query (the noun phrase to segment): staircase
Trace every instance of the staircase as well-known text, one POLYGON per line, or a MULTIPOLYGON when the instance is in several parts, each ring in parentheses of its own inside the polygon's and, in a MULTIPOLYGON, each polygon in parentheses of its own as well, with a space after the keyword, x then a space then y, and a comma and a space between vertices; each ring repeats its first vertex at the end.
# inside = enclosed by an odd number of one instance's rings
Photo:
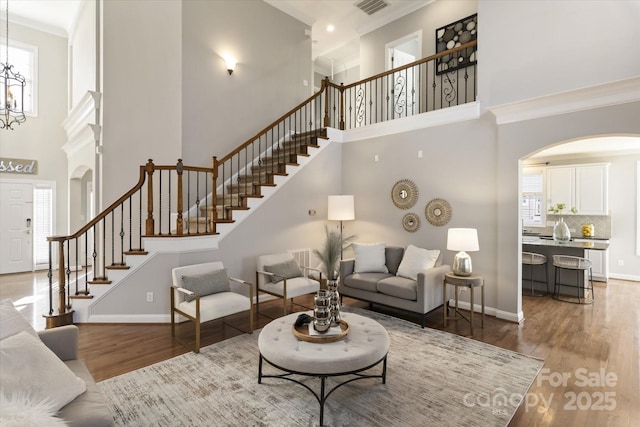
POLYGON ((140 178, 136 185, 74 234, 49 237, 50 253, 49 274, 49 313, 45 314, 48 328, 71 322, 106 321, 91 315, 91 306, 151 260, 158 251, 173 252, 216 249, 220 240, 245 219, 256 208, 327 145, 327 127, 341 130, 362 128, 371 125, 474 102, 476 97, 476 64, 447 73, 435 74, 437 60, 444 56, 476 49, 476 40, 463 45, 348 85, 336 85, 325 78, 319 91, 279 118, 229 154, 219 160, 213 156, 211 167, 185 166, 180 159, 176 165, 155 165, 151 160, 140 168, 140 178), (396 91, 410 76, 423 76, 412 92, 396 91), (57 312, 54 308, 54 298, 57 303, 57 312))
POLYGON ((189 233, 196 234, 206 226, 212 229, 218 229, 215 224, 228 224, 234 222, 234 211, 245 211, 249 209, 249 200, 263 198, 263 188, 276 187, 276 177, 288 177, 287 168, 300 166, 299 157, 309 157, 312 150, 320 147, 318 140, 327 140, 326 128, 295 134, 280 143, 265 156, 254 160, 249 168, 249 173, 238 174, 233 182, 227 182, 224 186, 224 191, 217 193, 215 209, 211 204, 199 206, 200 216, 187 220, 187 229, 189 233))

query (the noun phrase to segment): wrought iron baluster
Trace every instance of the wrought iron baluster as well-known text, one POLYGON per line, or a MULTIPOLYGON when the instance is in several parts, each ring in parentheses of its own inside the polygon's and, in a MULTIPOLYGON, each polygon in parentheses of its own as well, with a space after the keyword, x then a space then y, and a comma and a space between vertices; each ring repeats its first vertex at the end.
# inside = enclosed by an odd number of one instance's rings
POLYGON ((84 235, 85 237, 85 252, 84 257, 85 271, 84 286, 85 284, 84 294, 87 295, 89 294, 88 286, 89 274, 89 265, 88 258, 89 260, 88 247, 88 238, 90 230, 87 230, 84 235))
MULTIPOLYGON (((66 283, 66 308, 69 309, 71 308, 70 297, 70 285, 71 267, 70 246, 71 246, 69 241, 66 241, 67 252, 66 267, 65 271, 67 276, 66 283)), ((59 286, 64 286, 61 284, 59 284, 59 286)))
POLYGON ((124 238, 125 234, 124 227, 124 204, 119 205, 121 209, 120 230, 120 265, 125 265, 124 260, 124 238))

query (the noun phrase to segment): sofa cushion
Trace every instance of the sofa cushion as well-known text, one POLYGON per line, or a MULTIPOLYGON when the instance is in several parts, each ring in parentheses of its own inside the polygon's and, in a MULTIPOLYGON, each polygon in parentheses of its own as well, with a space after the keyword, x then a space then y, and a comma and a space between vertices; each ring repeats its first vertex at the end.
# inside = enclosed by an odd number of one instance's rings
POLYGON ((35 330, 27 320, 15 307, 13 303, 10 299, 5 299, 0 302, 0 340, 24 331, 39 339, 37 332, 35 330))
POLYGON ((385 250, 386 245, 383 241, 378 243, 353 243, 352 246, 354 251, 355 259, 354 273, 368 273, 366 272, 388 273, 388 269, 386 265, 385 250))
POLYGON ((372 292, 377 292, 377 284, 379 281, 393 276, 388 273, 356 273, 346 277, 344 280, 344 285, 348 287, 367 291, 372 292))
MULTIPOLYGON (((184 288, 196 293, 201 297, 222 292, 230 292, 230 287, 227 270, 223 268, 219 270, 199 275, 189 276, 182 276, 181 280, 184 288)), ((189 302, 195 300, 195 297, 189 295, 185 295, 185 300, 189 302)))
POLYGON ((419 248, 413 245, 409 245, 404 253, 403 257, 397 272, 397 276, 408 278, 413 280, 417 280, 417 274, 423 271, 434 267, 435 263, 439 256, 440 252, 439 250, 430 250, 419 248))
POLYGON ((286 261, 270 265, 264 265, 264 271, 274 274, 276 276, 268 276, 269 280, 273 282, 279 282, 286 278, 289 279, 304 276, 302 271, 295 259, 291 259, 286 261))
POLYGON ((417 282, 411 279, 396 276, 392 276, 382 280, 377 283, 377 291, 382 294, 413 301, 417 300, 417 282))
POLYGON ((0 341, 0 381, 4 393, 13 393, 28 392, 33 400, 51 400, 56 411, 69 403, 86 390, 86 383, 78 377, 40 340, 24 331, 0 341))
POLYGON ((79 360, 71 360, 64 363, 79 377, 84 380, 87 386, 87 390, 59 411, 58 416, 66 420, 71 421, 71 425, 98 427, 114 426, 113 416, 108 406, 105 401, 103 394, 94 381, 92 376, 84 364, 79 360))

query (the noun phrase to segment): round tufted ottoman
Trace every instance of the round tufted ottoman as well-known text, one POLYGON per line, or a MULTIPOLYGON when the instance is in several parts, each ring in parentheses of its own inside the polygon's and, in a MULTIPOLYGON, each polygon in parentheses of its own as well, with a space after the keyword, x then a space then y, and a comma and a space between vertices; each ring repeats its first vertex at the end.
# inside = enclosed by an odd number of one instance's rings
POLYGON ((352 313, 341 313, 342 317, 349 325, 349 334, 342 340, 329 343, 315 343, 297 340, 292 331, 293 325, 300 313, 293 313, 274 320, 265 326, 260 333, 258 343, 260 353, 258 383, 261 383, 263 378, 281 378, 301 384, 314 394, 320 404, 320 425, 323 425, 324 404, 327 397, 337 388, 355 380, 367 378, 381 378, 384 385, 386 378, 386 359, 390 342, 389 335, 382 325, 372 319, 352 313), (319 395, 306 385, 290 376, 292 374, 318 377, 321 381, 321 390, 319 395), (329 392, 325 392, 325 382, 327 377, 354 375, 357 377, 348 379, 332 388, 329 392), (276 375, 266 375, 262 373, 263 360, 285 373, 276 375), (380 363, 383 362, 382 374, 377 375, 366 375, 359 373, 380 363))

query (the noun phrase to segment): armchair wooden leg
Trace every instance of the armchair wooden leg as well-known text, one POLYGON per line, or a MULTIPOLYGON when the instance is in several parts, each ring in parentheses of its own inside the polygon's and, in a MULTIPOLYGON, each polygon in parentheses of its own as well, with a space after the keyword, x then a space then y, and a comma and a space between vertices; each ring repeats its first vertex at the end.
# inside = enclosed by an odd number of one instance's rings
POLYGON ((199 353, 200 347, 200 323, 198 320, 195 325, 195 348, 194 352, 197 353, 199 353))

